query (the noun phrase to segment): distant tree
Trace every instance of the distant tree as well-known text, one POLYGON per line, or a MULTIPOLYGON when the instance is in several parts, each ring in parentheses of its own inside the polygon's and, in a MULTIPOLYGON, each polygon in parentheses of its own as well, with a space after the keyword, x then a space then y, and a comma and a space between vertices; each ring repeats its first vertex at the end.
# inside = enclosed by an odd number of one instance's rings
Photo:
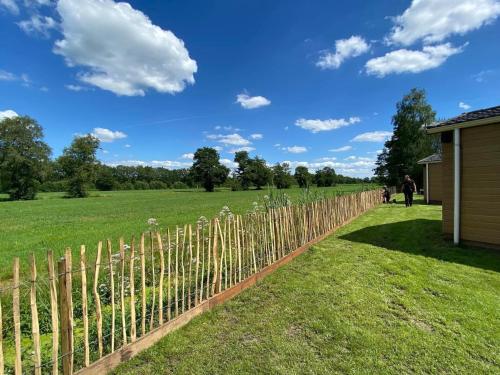
POLYGON ((311 174, 309 172, 307 167, 303 166, 300 166, 296 167, 294 176, 300 188, 306 188, 310 185, 312 178, 311 174))
POLYGON ((218 152, 212 148, 205 147, 203 148, 199 148, 195 153, 191 170, 194 180, 202 184, 207 192, 213 192, 216 185, 222 184, 227 178, 229 174, 229 169, 220 163, 220 158, 218 152))
POLYGON ((251 162, 247 169, 248 170, 247 175, 252 184, 259 190, 264 186, 269 185, 272 181, 272 172, 270 168, 266 164, 266 162, 263 158, 255 157, 251 162))
POLYGON ((47 171, 47 167, 51 151, 49 147, 43 140, 43 129, 35 120, 25 116, 21 116, 13 118, 6 118, 0 122, 0 180, 2 191, 7 192, 12 200, 29 200, 35 198, 38 186, 47 171))
POLYGON ((235 177, 239 184, 234 184, 234 186, 238 186, 242 188, 240 189, 246 190, 250 187, 252 182, 248 173, 250 164, 254 160, 251 160, 247 151, 240 151, 235 153, 234 162, 238 164, 238 167, 235 172, 235 177))
POLYGON ((104 165, 101 165, 98 169, 97 176, 95 184, 97 189, 104 191, 109 191, 114 190, 117 184, 115 178, 114 180, 113 172, 112 168, 104 165))
POLYGON ((315 175, 315 181, 318 187, 327 187, 335 185, 336 179, 336 175, 334 169, 329 167, 325 167, 322 169, 317 171, 315 175))
POLYGON ((276 188, 281 189, 286 189, 290 188, 293 182, 293 177, 291 176, 289 164, 287 163, 278 163, 272 168, 273 176, 273 181, 276 188))
POLYGON ((98 166, 98 162, 96 156, 96 152, 99 147, 99 140, 91 135, 75 137, 70 147, 64 149, 63 153, 58 160, 68 180, 68 196, 76 198, 79 197, 86 197, 88 194, 87 190, 89 185, 95 182, 96 174, 98 166))
POLYGON ((436 151, 436 143, 434 143, 432 137, 427 136, 423 127, 434 122, 436 117, 432 107, 427 103, 425 91, 414 88, 397 103, 397 110, 392 119, 394 131, 392 137, 385 144, 383 151, 378 157, 376 164, 375 173, 381 180, 390 185, 400 185, 403 180, 405 174, 410 174, 420 187, 422 183, 422 166, 416 163, 419 159, 423 158, 436 151))

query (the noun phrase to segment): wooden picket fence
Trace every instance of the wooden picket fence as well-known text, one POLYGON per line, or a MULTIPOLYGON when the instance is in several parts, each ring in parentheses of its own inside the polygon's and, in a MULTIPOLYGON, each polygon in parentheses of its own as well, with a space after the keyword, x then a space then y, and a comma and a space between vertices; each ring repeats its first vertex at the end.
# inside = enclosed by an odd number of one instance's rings
POLYGON ((196 223, 162 231, 153 230, 126 242, 122 237, 116 245, 109 240, 98 243, 95 259, 87 259, 85 246, 81 246, 77 257, 69 248, 61 259, 55 260, 52 252, 48 252, 44 268, 48 276, 38 277, 35 257, 31 256, 29 280, 21 280, 19 258, 14 259, 12 284, 4 286, 0 291, 0 374, 13 373, 91 374, 105 372, 157 341, 164 335, 188 322, 193 317, 235 295, 278 267, 304 251, 313 243, 381 202, 381 190, 374 190, 316 200, 306 203, 250 212, 244 215, 234 215, 228 211, 209 221, 202 218, 196 223), (2 311, 2 304, 10 309, 2 311))

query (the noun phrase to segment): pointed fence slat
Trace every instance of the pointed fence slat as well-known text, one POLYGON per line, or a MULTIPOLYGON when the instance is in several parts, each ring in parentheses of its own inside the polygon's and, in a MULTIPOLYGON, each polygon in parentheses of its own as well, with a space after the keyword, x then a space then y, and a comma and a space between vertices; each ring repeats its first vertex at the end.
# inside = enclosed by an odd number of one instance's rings
POLYGON ((102 244, 101 240, 98 244, 94 274, 94 283, 93 288, 94 300, 96 312, 97 336, 98 346, 98 350, 99 358, 102 358, 103 354, 103 343, 102 320, 102 311, 99 291, 98 289, 100 265, 101 261, 102 249, 102 244))
POLYGON ((80 268, 81 274, 82 308, 82 315, 84 334, 84 364, 87 368, 90 364, 90 357, 89 334, 88 307, 87 294, 87 286, 86 263, 86 255, 85 253, 86 249, 83 244, 80 249, 80 268))
POLYGON ((48 251, 47 256, 47 263, 49 279, 50 301, 51 311, 52 345, 52 375, 58 375, 58 366, 59 344, 59 326, 58 307, 58 303, 56 281, 56 277, 55 273, 53 255, 52 251, 48 251))

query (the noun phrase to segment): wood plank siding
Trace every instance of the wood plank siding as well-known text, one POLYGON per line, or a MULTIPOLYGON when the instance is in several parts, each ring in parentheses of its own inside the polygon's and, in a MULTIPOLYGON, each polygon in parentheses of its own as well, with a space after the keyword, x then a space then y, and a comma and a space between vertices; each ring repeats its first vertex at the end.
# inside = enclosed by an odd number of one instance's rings
MULTIPOLYGON (((426 165, 429 169, 429 185, 428 183, 429 191, 429 203, 440 204, 442 200, 442 185, 443 187, 442 178, 442 163, 431 163, 426 165)), ((426 180, 427 176, 424 168, 424 189, 427 185, 426 180)))
MULTIPOLYGON (((461 129, 461 225, 460 231, 462 240, 496 245, 500 245, 500 123, 461 129)), ((453 143, 443 143, 442 179, 443 205, 443 232, 449 234, 453 233, 453 143)))

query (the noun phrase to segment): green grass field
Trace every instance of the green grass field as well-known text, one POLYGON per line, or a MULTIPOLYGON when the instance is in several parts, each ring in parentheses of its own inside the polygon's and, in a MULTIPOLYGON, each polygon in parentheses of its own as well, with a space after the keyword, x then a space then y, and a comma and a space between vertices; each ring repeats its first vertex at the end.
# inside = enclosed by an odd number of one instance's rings
POLYGON ((463 374, 500 373, 500 256, 498 252, 473 248, 456 248, 441 238, 441 207, 419 205, 406 209, 404 205, 396 204, 379 207, 362 216, 235 299, 197 318, 184 328, 167 336, 158 344, 120 367, 117 374, 317 374, 370 374, 446 373, 463 374))
MULTIPOLYGON (((66 246, 76 251, 82 243, 86 245, 89 256, 93 256, 98 241, 110 238, 116 242, 121 235, 129 239, 133 235, 137 235, 148 229, 147 218, 156 218, 161 228, 195 222, 200 216, 213 217, 226 205, 235 213, 244 213, 252 208, 252 203, 267 194, 267 189, 235 192, 220 190, 213 193, 191 190, 157 190, 135 191, 93 192, 91 197, 83 199, 65 199, 63 193, 41 193, 35 201, 0 201, 0 278, 5 280, 11 277, 12 258, 16 256, 20 257, 22 269, 26 270, 29 254, 33 252, 41 259, 49 248, 56 254, 62 254, 66 246)), ((364 187, 360 185, 341 185, 324 189, 326 193, 358 191, 364 187)), ((301 189, 296 188, 285 191, 294 199, 300 195, 301 189)))

